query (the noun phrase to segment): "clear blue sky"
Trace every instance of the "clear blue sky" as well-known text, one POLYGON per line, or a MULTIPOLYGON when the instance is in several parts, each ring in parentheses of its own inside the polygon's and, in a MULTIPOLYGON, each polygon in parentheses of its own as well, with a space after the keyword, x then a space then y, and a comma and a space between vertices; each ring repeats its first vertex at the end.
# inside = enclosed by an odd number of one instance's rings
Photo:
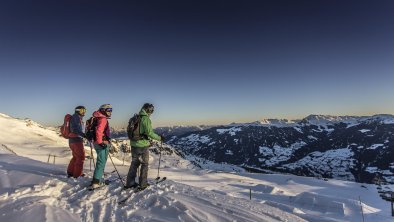
POLYGON ((381 113, 394 114, 394 1, 341 1, 337 0, 283 1, 185 1, 82 1, 78 0, 34 1, 7 0, 1 2, 0 9, 0 112, 17 117, 27 117, 46 125, 60 125, 65 113, 73 112, 73 108, 78 105, 86 105, 89 115, 102 104, 111 103, 114 108, 112 126, 124 126, 131 115, 139 110, 143 103, 152 102, 157 110, 152 117, 154 126, 204 124, 216 124, 253 121, 264 118, 300 118, 312 114, 351 115, 367 115, 381 113))

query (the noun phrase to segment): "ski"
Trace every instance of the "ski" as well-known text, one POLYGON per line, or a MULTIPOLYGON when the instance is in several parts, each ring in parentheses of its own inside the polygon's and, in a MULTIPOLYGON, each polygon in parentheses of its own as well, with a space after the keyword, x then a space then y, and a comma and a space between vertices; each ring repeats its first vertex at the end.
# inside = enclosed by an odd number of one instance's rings
POLYGON ((160 179, 156 180, 155 184, 156 183, 157 184, 162 182, 166 180, 168 178, 164 177, 161 179, 159 178, 161 177, 157 177, 160 179))
MULTIPOLYGON (((118 178, 112 179, 106 179, 105 182, 107 184, 120 180, 120 178, 116 177, 118 178)), ((125 181, 125 177, 124 177, 122 178, 121 178, 123 182, 125 181)))

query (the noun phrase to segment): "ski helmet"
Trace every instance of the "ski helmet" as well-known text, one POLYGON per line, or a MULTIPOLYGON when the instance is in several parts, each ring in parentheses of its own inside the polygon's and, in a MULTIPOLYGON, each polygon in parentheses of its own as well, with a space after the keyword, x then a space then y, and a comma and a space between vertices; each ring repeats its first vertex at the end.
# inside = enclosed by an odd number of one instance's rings
POLYGON ((75 108, 75 112, 82 116, 84 116, 86 112, 86 108, 83 106, 78 106, 75 108))
POLYGON ((109 104, 104 104, 100 106, 99 110, 104 114, 109 117, 110 115, 111 117, 112 110, 112 106, 109 104))
POLYGON ((146 114, 152 114, 154 112, 154 108, 153 104, 149 103, 145 103, 142 108, 148 113, 146 114))

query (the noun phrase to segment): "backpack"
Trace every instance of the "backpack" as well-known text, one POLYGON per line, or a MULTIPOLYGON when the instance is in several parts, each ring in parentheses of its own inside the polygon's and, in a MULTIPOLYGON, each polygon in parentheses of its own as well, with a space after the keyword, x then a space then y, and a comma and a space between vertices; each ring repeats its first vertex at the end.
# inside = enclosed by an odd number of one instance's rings
POLYGON ((94 117, 90 117, 86 122, 85 132, 87 140, 90 141, 95 141, 96 139, 96 135, 97 119, 94 117))
POLYGON ((140 122, 141 118, 138 114, 134 114, 134 116, 130 118, 128 123, 127 130, 127 134, 129 139, 132 140, 136 141, 142 139, 142 138, 139 131, 140 127, 140 122))
POLYGON ((70 114, 66 114, 64 118, 64 122, 62 126, 61 125, 60 130, 61 136, 67 139, 69 139, 72 133, 71 134, 70 127, 70 121, 72 116, 70 114))

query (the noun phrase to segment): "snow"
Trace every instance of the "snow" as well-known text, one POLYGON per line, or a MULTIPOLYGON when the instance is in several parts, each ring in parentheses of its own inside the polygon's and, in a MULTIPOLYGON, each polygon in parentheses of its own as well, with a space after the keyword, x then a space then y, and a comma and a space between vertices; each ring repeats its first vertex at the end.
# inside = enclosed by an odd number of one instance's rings
POLYGON ((292 144, 288 147, 283 147, 276 145, 275 144, 272 148, 268 147, 260 146, 259 149, 259 153, 260 153, 262 157, 258 160, 263 163, 264 163, 265 166, 273 166, 281 162, 283 162, 289 160, 295 151, 299 149, 303 146, 307 144, 306 143, 302 141, 292 144))
POLYGON ((367 172, 374 173, 379 172, 378 168, 376 167, 367 167, 366 170, 367 172))
POLYGON ((375 115, 371 117, 365 117, 365 121, 377 121, 383 124, 394 124, 394 116, 389 114, 378 114, 380 115, 375 115))
POLYGON ((196 142, 206 143, 210 142, 211 139, 207 136, 200 136, 196 134, 192 134, 190 135, 187 137, 186 137, 189 141, 196 142))
MULTIPOLYGON (((227 221, 285 221, 289 222, 308 221, 316 222, 327 221, 362 221, 359 199, 360 197, 366 221, 392 221, 389 203, 379 197, 375 185, 336 180, 326 180, 288 175, 247 173, 235 166, 224 164, 216 164, 209 161, 200 164, 205 169, 198 169, 190 161, 202 161, 192 158, 184 159, 174 153, 168 154, 162 151, 160 176, 167 176, 168 180, 139 193, 128 191, 121 192, 121 184, 119 180, 99 190, 92 192, 85 190, 91 179, 92 173, 89 169, 89 160, 84 161, 86 177, 75 179, 65 177, 65 168, 71 156, 65 139, 58 136, 56 132, 38 125, 31 121, 19 120, 0 114, 0 143, 6 146, 0 146, 0 221, 144 221, 208 221, 212 222, 227 221), (55 164, 46 163, 49 153, 61 157, 55 164), (131 196, 124 205, 117 204, 118 200, 131 196), (250 191, 253 197, 249 200, 250 191)), ((315 153, 321 157, 322 165, 330 165, 323 160, 334 156, 340 161, 344 161, 342 157, 351 158, 350 151, 344 148, 332 153, 315 153)), ((156 177, 159 156, 151 152, 149 174, 150 178, 156 177)), ((126 176, 128 169, 129 155, 124 166, 117 156, 112 157, 121 176, 126 176)), ((108 179, 116 179, 112 164, 108 160, 105 171, 108 179)), ((286 149, 293 150, 302 145, 302 141, 286 149)), ((166 150, 172 148, 165 145, 166 150)), ((317 163, 311 166, 318 167, 317 163)))
MULTIPOLYGON (((353 127, 361 124, 362 123, 377 122, 381 124, 394 124, 394 115, 387 114, 383 114, 371 116, 343 116, 321 115, 317 115, 313 114, 308 116, 301 120, 275 119, 265 119, 249 123, 234 123, 227 125, 234 127, 252 126, 271 127, 276 127, 280 128, 287 127, 292 127, 299 132, 303 133, 299 127, 303 125, 314 125, 320 128, 315 132, 321 132, 325 131, 332 132, 333 128, 328 127, 336 124, 343 123, 347 125, 347 128, 353 127)), ((229 129, 220 129, 218 132, 221 134, 225 132, 229 129)))
POLYGON ((233 155, 233 152, 230 150, 226 150, 225 154, 228 155, 233 155))
POLYGON ((360 133, 365 133, 370 131, 372 130, 366 129, 362 129, 358 131, 362 132, 360 133))
POLYGON ((357 117, 349 116, 341 116, 321 115, 310 115, 305 118, 301 121, 303 122, 310 125, 314 125, 321 126, 325 128, 328 126, 326 125, 332 125, 340 122, 344 122, 350 124, 356 123, 354 122, 357 121, 357 117))
POLYGON ((309 155, 293 163, 283 165, 284 168, 295 169, 305 167, 309 168, 313 172, 315 172, 315 176, 323 175, 323 172, 330 172, 333 177, 339 178, 343 178, 349 180, 354 180, 354 176, 350 173, 348 169, 352 167, 354 159, 353 158, 354 153, 351 149, 347 148, 341 148, 343 149, 330 150, 323 152, 318 152, 318 151, 310 153, 309 155))
POLYGON ((374 144, 367 148, 368 149, 373 150, 379 148, 379 147, 383 147, 385 145, 383 144, 374 144))
POLYGON ((216 142, 212 142, 208 144, 208 146, 212 146, 212 145, 216 144, 216 142))
POLYGON ((231 127, 233 128, 225 129, 216 129, 216 131, 220 134, 228 133, 229 134, 232 136, 235 136, 237 131, 238 132, 242 131, 243 130, 239 127, 231 127))
MULTIPOLYGON (((67 179, 63 172, 65 166, 56 166, 9 154, 0 154, 1 171, 0 175, 2 179, 0 190, 0 213, 2 221, 130 221, 306 221, 294 215, 290 214, 278 208, 254 201, 250 201, 245 198, 232 197, 218 192, 180 183, 170 180, 144 192, 134 194, 130 191, 121 193, 121 184, 113 183, 103 189, 92 192, 85 190, 91 180, 89 178, 67 179), (127 196, 131 196, 124 206, 116 203, 127 196)), ((188 175, 184 172, 180 174, 189 179, 188 175)), ((116 175, 111 175, 110 179, 116 178, 116 175)))
POLYGON ((214 144, 216 142, 211 142, 211 138, 208 136, 201 136, 197 134, 191 134, 188 136, 180 139, 180 143, 181 142, 188 145, 187 147, 190 149, 194 149, 197 150, 200 148, 200 144, 208 144, 209 146, 214 144))
POLYGON ((313 140, 317 140, 319 139, 311 135, 308 135, 308 139, 313 140))
POLYGON ((279 128, 284 127, 291 127, 295 125, 296 123, 295 121, 286 119, 264 119, 262 120, 255 123, 257 123, 263 126, 274 126, 279 128))
POLYGON ((293 127, 295 130, 301 133, 303 133, 301 129, 298 127, 293 127))

